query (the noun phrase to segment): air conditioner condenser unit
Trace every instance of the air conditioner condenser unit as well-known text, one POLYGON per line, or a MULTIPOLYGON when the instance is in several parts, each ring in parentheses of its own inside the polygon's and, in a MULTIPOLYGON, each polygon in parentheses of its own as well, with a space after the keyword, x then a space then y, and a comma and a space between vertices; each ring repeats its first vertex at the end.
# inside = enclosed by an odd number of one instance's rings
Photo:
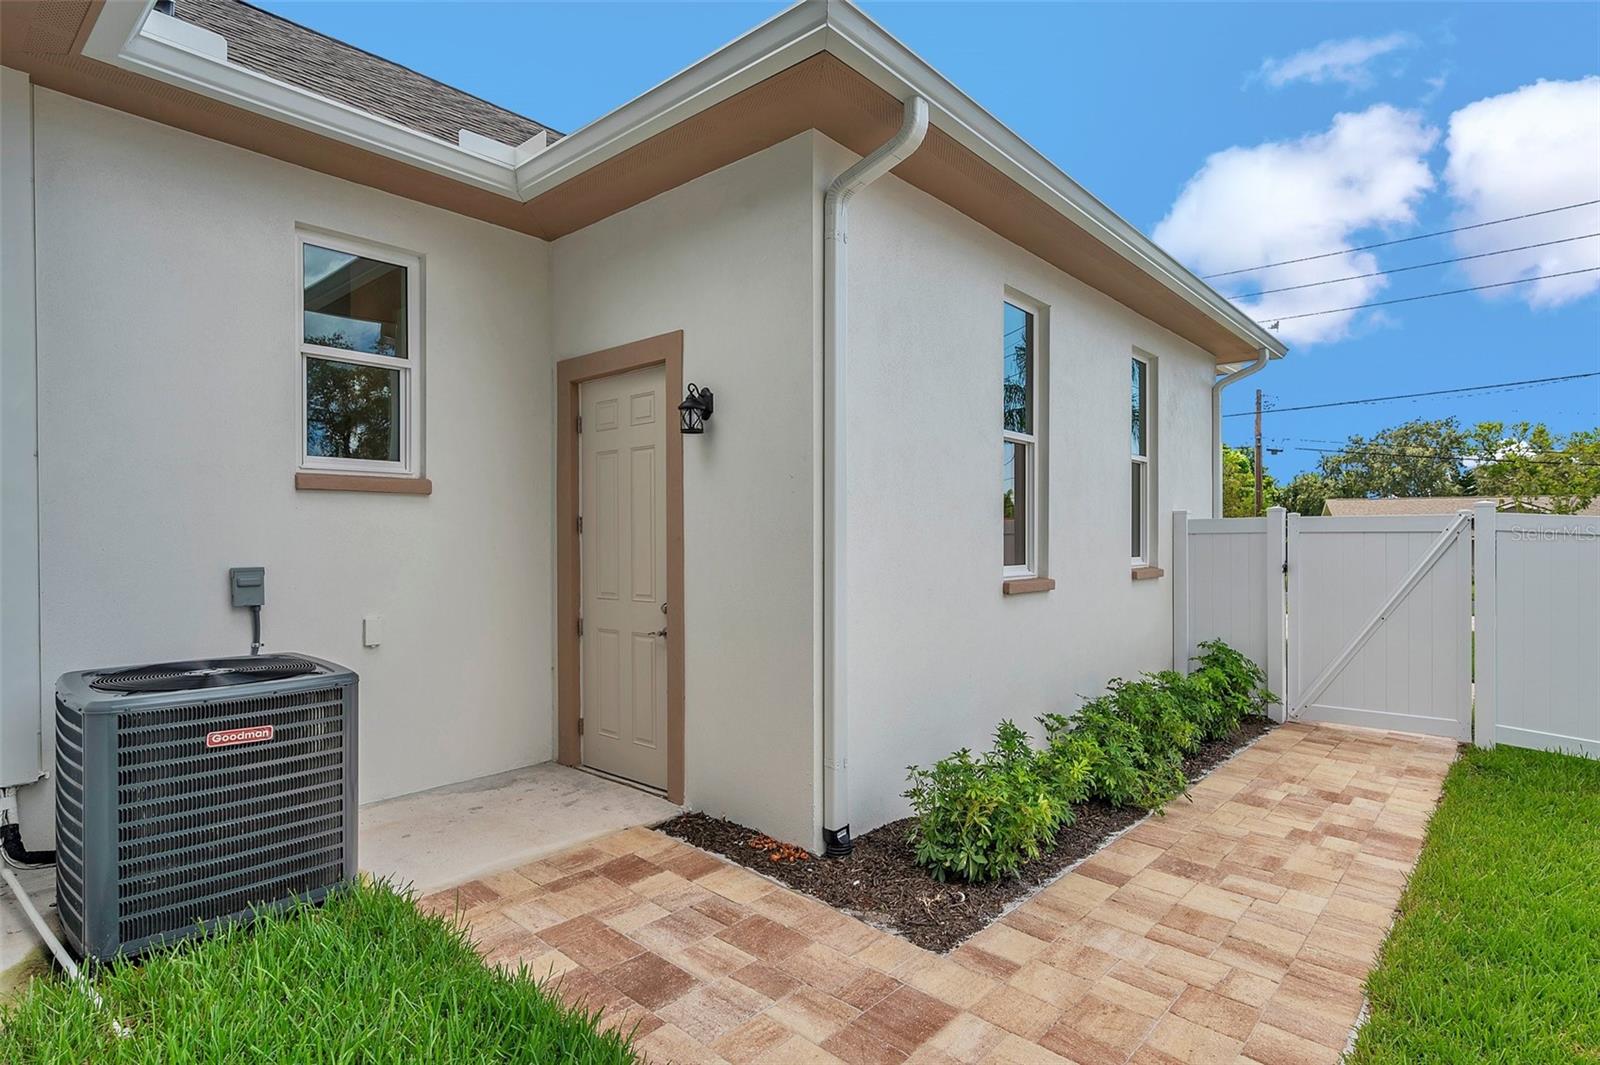
POLYGON ((57 895, 63 930, 71 947, 82 956, 109 959, 302 901, 316 901, 357 874, 357 675, 340 665, 296 653, 180 662, 69 673, 58 680, 56 699, 57 895))

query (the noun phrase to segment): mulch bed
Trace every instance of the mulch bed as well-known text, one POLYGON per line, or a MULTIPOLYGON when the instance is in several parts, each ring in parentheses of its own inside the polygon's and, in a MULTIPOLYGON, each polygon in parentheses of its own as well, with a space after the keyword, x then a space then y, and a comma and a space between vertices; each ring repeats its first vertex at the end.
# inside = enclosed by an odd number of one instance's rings
MULTIPOLYGON (((731 821, 691 812, 657 825, 660 831, 721 855, 878 926, 893 930, 918 946, 943 954, 1000 917, 1009 904, 1054 879, 1063 869, 1097 851, 1108 838, 1145 817, 1147 810, 1120 808, 1096 801, 1077 806, 1075 821, 1059 833, 1052 847, 1022 867, 1017 877, 983 884, 942 883, 914 861, 914 850, 905 839, 913 819, 895 820, 855 839, 853 855, 839 861, 815 858, 731 821)), ((1232 736, 1208 743, 1183 763, 1191 783, 1275 726, 1265 718, 1249 718, 1232 736)))

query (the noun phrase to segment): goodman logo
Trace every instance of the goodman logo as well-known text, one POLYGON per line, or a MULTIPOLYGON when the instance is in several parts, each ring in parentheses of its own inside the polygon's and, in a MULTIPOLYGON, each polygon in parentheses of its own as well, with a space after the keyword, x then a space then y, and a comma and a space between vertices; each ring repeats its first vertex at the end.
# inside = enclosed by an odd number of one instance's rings
POLYGON ((269 741, 274 738, 274 727, 269 725, 214 731, 206 734, 205 743, 207 749, 269 741))

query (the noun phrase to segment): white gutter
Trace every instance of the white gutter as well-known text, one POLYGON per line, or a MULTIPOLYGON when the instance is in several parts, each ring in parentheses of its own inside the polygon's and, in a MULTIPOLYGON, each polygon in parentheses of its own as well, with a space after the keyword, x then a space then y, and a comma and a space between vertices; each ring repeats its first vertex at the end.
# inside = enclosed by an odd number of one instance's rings
POLYGON ((1221 393, 1224 388, 1258 372, 1265 367, 1273 353, 1264 347, 1259 350, 1256 360, 1237 370, 1219 377, 1213 383, 1211 393, 1212 405, 1213 517, 1223 517, 1223 481, 1221 393))
POLYGON ((848 725, 846 613, 847 571, 845 504, 847 499, 846 424, 848 273, 848 205, 853 196, 916 151, 926 135, 929 119, 929 103, 918 95, 904 101, 902 126, 894 137, 835 178, 824 195, 823 263, 824 459, 824 620, 822 744, 823 752, 823 828, 826 854, 835 858, 851 853, 847 754, 848 725))

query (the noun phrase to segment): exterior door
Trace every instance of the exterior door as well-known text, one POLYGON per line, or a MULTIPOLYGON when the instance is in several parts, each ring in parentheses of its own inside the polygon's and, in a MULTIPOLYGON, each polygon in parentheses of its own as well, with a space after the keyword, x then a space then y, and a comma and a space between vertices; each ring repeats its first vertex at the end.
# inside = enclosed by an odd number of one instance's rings
POLYGON ((580 387, 579 478, 582 696, 581 749, 584 765, 661 790, 667 786, 667 693, 666 434, 669 418, 664 366, 654 366, 585 382, 580 387))

